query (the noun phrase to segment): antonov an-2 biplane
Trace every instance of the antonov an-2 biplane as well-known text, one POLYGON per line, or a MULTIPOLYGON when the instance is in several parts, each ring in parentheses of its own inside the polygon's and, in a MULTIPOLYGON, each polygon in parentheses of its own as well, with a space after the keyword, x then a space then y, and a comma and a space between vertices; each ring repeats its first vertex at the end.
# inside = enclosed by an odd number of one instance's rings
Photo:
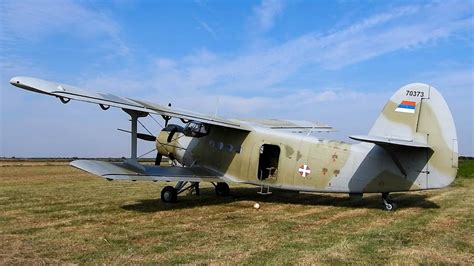
POLYGON ((190 187, 198 188, 199 182, 212 182, 218 195, 229 195, 229 183, 242 183, 261 186, 261 193, 270 193, 270 188, 309 192, 330 192, 347 193, 352 197, 361 197, 363 193, 381 193, 386 210, 394 210, 396 205, 387 199, 390 192, 414 191, 446 187, 455 179, 458 165, 458 149, 455 125, 450 111, 444 99, 436 89, 427 84, 413 83, 400 88, 389 100, 367 135, 349 136, 360 143, 353 144, 317 138, 308 133, 315 131, 332 131, 331 127, 324 124, 271 119, 261 120, 244 120, 215 117, 115 95, 86 91, 72 86, 29 77, 13 77, 10 82, 14 86, 27 90, 56 97, 63 103, 75 100, 98 104, 104 111, 110 107, 120 108, 131 116, 131 156, 122 162, 116 163, 92 160, 75 160, 70 165, 109 180, 158 181, 177 182, 177 186, 166 186, 161 193, 162 202, 175 202, 178 194, 190 187), (155 136, 136 132, 138 119, 152 114, 162 116, 167 125, 155 136), (157 157, 154 165, 139 164, 137 160, 137 138, 156 142, 157 157), (163 155, 177 162, 178 166, 160 166, 163 155), (185 126, 167 123, 171 118, 180 119, 185 126))

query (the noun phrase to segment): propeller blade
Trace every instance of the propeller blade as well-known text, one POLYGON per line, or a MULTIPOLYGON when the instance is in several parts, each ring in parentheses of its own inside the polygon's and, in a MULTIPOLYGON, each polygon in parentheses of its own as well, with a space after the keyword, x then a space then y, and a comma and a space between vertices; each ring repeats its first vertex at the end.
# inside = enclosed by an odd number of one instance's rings
POLYGON ((147 141, 156 141, 156 136, 154 136, 142 133, 137 133, 137 138, 147 141))
POLYGON ((161 163, 163 154, 162 156, 162 154, 158 152, 155 159, 155 165, 159 166, 161 163))
MULTIPOLYGON (((141 133, 137 133, 137 138, 140 139, 147 141, 156 141, 156 136, 154 136, 147 134, 141 133)), ((128 133, 131 133, 131 131, 126 130, 118 128, 117 130, 128 133)))
POLYGON ((170 143, 172 141, 174 134, 178 131, 178 127, 176 125, 171 131, 168 136, 167 138, 167 142, 170 143))

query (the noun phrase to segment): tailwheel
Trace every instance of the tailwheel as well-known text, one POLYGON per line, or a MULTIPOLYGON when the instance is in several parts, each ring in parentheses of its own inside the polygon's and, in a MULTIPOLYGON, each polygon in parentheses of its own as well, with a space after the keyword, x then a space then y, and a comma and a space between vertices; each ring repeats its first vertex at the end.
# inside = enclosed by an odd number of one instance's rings
POLYGON ((230 189, 227 183, 223 182, 220 182, 215 185, 215 189, 216 195, 221 196, 228 196, 230 192, 230 189))
POLYGON ((397 207, 396 203, 394 203, 388 200, 389 193, 387 192, 383 193, 382 192, 382 197, 384 204, 386 212, 387 211, 394 211, 398 208, 397 207))
POLYGON ((386 203, 385 204, 385 210, 388 211, 395 211, 397 207, 396 203, 390 202, 386 203))
POLYGON ((167 203, 176 202, 177 200, 177 191, 174 187, 170 186, 167 186, 163 188, 161 192, 161 199, 162 201, 167 203))

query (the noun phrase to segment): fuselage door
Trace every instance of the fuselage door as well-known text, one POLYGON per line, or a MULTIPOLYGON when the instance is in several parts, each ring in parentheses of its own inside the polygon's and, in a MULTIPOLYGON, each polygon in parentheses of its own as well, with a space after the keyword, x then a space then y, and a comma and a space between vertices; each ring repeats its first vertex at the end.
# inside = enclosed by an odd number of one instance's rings
POLYGON ((259 147, 259 156, 257 172, 257 178, 262 181, 266 180, 270 181, 271 180, 276 180, 278 177, 278 172, 280 156, 281 150, 279 145, 268 144, 264 144, 259 147))

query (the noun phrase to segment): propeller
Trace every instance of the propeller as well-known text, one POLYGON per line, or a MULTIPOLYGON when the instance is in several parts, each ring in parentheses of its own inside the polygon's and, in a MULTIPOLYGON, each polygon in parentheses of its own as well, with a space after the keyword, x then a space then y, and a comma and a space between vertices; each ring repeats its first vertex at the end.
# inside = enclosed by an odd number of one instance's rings
MULTIPOLYGON (((163 131, 170 131, 166 141, 170 143, 175 140, 180 138, 173 139, 174 135, 178 132, 183 132, 183 127, 176 125, 172 124, 168 125, 169 120, 172 118, 171 116, 161 115, 165 123, 164 127, 150 114, 148 115, 161 127, 163 131)), ((152 134, 145 126, 145 125, 138 120, 136 121, 150 134, 142 133, 137 133, 137 138, 143 140, 147 141, 156 142, 158 138, 152 134)), ((154 151, 154 150, 158 150, 157 151, 154 164, 158 166, 161 164, 163 156, 168 156, 172 160, 176 159, 173 153, 165 154, 161 154, 158 148, 156 148, 140 156, 141 157, 154 151)), ((117 129, 120 131, 131 133, 131 131, 122 129, 117 129)), ((182 119, 180 120, 184 123, 189 122, 182 119)), ((167 107, 171 108, 171 103, 169 103, 167 107)))

